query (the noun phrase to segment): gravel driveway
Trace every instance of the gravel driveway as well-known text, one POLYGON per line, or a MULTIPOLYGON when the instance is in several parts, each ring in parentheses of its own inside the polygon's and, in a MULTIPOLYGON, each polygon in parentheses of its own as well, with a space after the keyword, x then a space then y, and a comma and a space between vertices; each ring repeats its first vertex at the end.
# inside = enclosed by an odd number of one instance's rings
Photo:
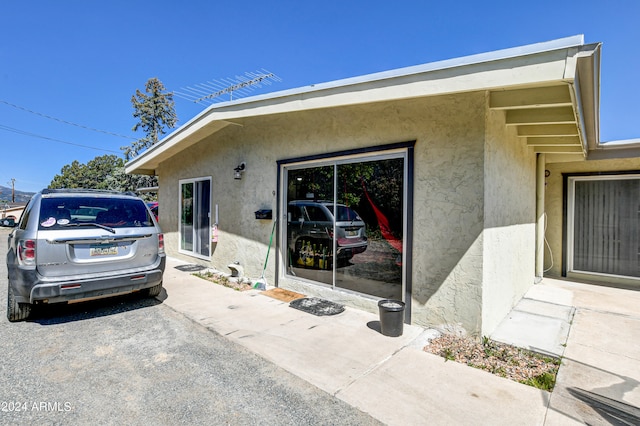
MULTIPOLYGON (((379 424, 374 419, 222 337, 188 320, 156 300, 133 295, 118 298, 37 310, 29 322, 9 323, 3 311, 0 321, 0 423, 5 424, 276 424, 379 424)), ((8 229, 0 227, 0 305, 6 306, 7 273, 4 258, 8 229)))

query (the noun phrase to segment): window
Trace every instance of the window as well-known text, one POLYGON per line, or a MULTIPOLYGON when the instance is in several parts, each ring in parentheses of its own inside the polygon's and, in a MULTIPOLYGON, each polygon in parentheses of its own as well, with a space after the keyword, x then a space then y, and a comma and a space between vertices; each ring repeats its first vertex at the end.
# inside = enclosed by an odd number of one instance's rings
POLYGON ((211 226, 210 222, 211 216, 211 178, 201 178, 197 179, 187 179, 179 181, 180 187, 180 252, 193 255, 197 257, 210 258, 210 245, 211 237, 210 232, 211 226))
POLYGON ((282 227, 286 250, 284 254, 285 277, 298 280, 302 279, 316 284, 377 297, 404 300, 408 288, 406 255, 405 251, 408 222, 407 212, 408 192, 409 148, 347 155, 340 154, 310 161, 281 162, 283 181, 283 210, 287 212, 287 224, 282 227))
POLYGON ((640 175, 614 175, 612 176, 591 176, 569 177, 568 182, 568 272, 583 272, 608 275, 640 278, 640 175))
POLYGON ((30 201, 24 211, 20 218, 19 227, 19 229, 23 230, 27 229, 28 221, 29 223, 29 218, 31 211, 33 207, 33 203, 34 202, 30 201))
POLYGON ((66 227, 87 224, 96 224, 116 228, 143 227, 154 226, 145 204, 140 199, 132 199, 112 197, 82 197, 75 196, 71 197, 64 197, 42 198, 40 207, 39 226, 40 230, 64 229, 66 227))

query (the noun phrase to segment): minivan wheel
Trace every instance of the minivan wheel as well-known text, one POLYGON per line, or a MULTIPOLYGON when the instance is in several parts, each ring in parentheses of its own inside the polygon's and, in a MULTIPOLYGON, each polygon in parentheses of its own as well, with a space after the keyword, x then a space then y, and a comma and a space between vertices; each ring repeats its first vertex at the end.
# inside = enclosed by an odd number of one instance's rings
POLYGON ((146 295, 149 297, 154 297, 159 295, 162 290, 162 286, 163 286, 162 282, 154 286, 147 289, 146 290, 146 295))
POLYGON ((31 312, 31 305, 24 303, 18 303, 15 299, 12 287, 10 283, 8 283, 7 310, 7 317, 10 322, 14 322, 19 321, 26 320, 29 316, 31 312))

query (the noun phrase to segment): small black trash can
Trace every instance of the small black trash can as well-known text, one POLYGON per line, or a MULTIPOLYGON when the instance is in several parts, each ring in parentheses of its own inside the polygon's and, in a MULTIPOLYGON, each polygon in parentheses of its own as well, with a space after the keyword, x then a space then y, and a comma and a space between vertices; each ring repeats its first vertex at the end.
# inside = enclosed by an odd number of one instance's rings
POLYGON ((395 337, 401 336, 403 333, 404 315, 405 303, 398 300, 385 299, 378 302, 380 319, 381 333, 386 336, 395 337))

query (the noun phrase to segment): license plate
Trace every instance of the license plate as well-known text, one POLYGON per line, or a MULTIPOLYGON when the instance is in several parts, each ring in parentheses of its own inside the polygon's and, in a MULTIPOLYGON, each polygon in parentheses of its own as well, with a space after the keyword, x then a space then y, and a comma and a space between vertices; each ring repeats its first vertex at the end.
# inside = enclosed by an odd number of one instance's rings
POLYGON ((359 231, 353 231, 349 230, 345 232, 347 237, 352 237, 357 236, 358 232, 359 231))
POLYGON ((91 247, 90 248, 90 256, 109 256, 118 255, 118 250, 117 246, 93 246, 91 247))

